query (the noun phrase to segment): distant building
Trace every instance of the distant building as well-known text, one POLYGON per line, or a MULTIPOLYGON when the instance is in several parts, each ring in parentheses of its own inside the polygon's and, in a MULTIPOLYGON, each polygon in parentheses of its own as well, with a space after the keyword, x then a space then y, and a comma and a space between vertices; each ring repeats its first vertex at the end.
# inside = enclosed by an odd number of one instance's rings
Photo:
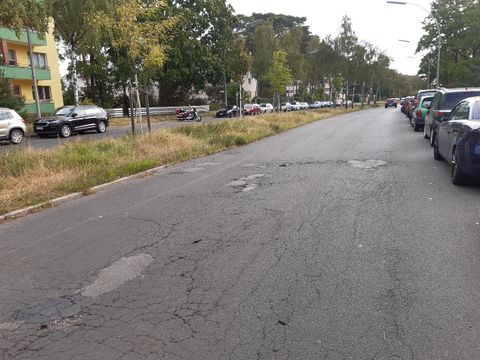
MULTIPOLYGON (((20 31, 18 38, 14 31, 6 28, 0 28, 0 71, 3 71, 5 77, 11 81, 14 94, 18 96, 24 96, 27 101, 23 110, 29 113, 35 113, 32 77, 27 39, 27 35, 25 31, 20 31)), ((31 38, 34 62, 36 73, 41 112, 46 113, 52 112, 55 108, 63 106, 63 97, 59 69, 58 57, 56 45, 53 35, 53 24, 51 24, 49 32, 42 37, 37 33, 31 31, 31 38)))
POLYGON ((252 76, 251 72, 249 72, 244 76, 243 80, 242 87, 244 91, 249 93, 250 95, 250 100, 255 99, 256 101, 258 89, 258 81, 252 76))

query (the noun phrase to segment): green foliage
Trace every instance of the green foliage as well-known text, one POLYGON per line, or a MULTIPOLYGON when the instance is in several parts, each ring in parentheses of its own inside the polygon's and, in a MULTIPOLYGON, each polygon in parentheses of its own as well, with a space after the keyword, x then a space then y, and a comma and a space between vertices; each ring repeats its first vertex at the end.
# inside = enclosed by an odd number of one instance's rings
POLYGON ((264 79, 269 85, 272 91, 277 94, 283 94, 287 85, 291 84, 292 80, 292 75, 291 71, 288 66, 287 61, 287 53, 284 51, 276 51, 273 55, 273 59, 272 64, 269 69, 265 75, 264 79))
MULTIPOLYGON (((441 33, 441 51, 440 84, 447 87, 477 86, 480 79, 480 30, 480 6, 477 0, 434 0, 431 6, 432 16, 438 21, 441 33)), ((425 34, 418 43, 417 51, 427 51, 423 59, 419 73, 423 79, 427 79, 428 66, 429 62, 431 66, 431 72, 430 81, 434 82, 437 66, 438 34, 437 28, 432 17, 427 17, 424 24, 425 34)))
POLYGON ((0 3, 0 27, 6 27, 18 31, 28 28, 41 32, 46 32, 48 29, 48 22, 51 10, 50 1, 46 0, 2 0, 0 3))
POLYGON ((13 94, 12 87, 10 81, 4 77, 3 71, 0 71, 0 107, 4 107, 12 109, 18 111, 24 106, 25 102, 25 97, 18 97, 13 94))

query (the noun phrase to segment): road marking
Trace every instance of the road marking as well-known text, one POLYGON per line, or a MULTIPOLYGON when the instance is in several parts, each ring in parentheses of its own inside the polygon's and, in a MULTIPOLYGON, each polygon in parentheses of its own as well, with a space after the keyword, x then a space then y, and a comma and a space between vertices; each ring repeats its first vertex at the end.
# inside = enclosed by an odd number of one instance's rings
POLYGON ((135 278, 141 274, 153 261, 153 257, 148 254, 140 254, 131 257, 123 258, 115 262, 101 271, 93 283, 83 288, 79 292, 86 297, 96 297, 112 291, 116 289, 126 282, 135 278))

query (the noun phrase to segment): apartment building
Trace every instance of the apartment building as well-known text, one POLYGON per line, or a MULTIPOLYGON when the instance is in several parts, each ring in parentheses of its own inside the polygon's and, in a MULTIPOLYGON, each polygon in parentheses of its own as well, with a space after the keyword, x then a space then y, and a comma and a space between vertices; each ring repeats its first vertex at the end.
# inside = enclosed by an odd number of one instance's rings
MULTIPOLYGON (((27 33, 22 30, 18 36, 14 31, 5 28, 0 28, 0 69, 6 78, 10 79, 12 84, 14 93, 19 96, 25 96, 26 102, 24 110, 29 113, 35 113, 32 76, 27 37, 27 33)), ((51 25, 50 31, 42 36, 35 32, 31 32, 31 40, 33 52, 33 61, 35 66, 40 103, 41 113, 51 113, 55 108, 63 106, 63 100, 56 43, 53 36, 53 25, 51 25)))

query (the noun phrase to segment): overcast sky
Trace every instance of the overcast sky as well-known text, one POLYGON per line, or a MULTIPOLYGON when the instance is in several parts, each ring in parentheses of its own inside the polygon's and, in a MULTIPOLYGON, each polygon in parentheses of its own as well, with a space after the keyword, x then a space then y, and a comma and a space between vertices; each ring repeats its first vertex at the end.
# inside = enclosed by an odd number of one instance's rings
MULTIPOLYGON (((421 54, 415 54, 417 43, 423 34, 422 23, 428 14, 423 10, 413 5, 395 5, 387 4, 385 0, 262 0, 226 0, 235 10, 236 14, 250 15, 254 13, 266 13, 270 12, 308 18, 306 24, 310 26, 311 32, 322 37, 328 34, 337 35, 343 15, 348 15, 352 20, 353 29, 360 40, 368 41, 380 49, 385 51, 394 61, 391 67, 405 74, 413 75, 417 74, 421 58, 421 54), (410 43, 399 42, 398 39, 410 40, 410 43)), ((430 0, 415 0, 414 2, 430 10, 430 0)))

